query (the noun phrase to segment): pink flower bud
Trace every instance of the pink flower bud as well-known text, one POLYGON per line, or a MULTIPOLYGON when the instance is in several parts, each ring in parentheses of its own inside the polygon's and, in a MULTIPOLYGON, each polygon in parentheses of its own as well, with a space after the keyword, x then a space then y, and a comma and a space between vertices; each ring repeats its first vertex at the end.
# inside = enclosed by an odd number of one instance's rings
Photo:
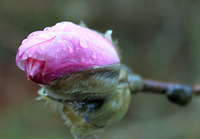
POLYGON ((28 78, 37 83, 42 84, 47 84, 59 77, 63 76, 70 73, 86 69, 97 66, 105 66, 117 63, 120 61, 117 52, 110 39, 105 38, 101 35, 94 31, 84 27, 74 24, 70 22, 62 22, 57 24, 54 26, 45 28, 43 31, 36 31, 30 34, 22 43, 18 50, 16 58, 16 64, 20 69, 25 71, 28 78))

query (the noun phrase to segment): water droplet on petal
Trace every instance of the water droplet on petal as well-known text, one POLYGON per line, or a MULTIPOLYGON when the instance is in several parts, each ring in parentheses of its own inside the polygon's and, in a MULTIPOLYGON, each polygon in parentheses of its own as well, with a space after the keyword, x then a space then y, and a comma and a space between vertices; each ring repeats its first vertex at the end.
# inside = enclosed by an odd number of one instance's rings
POLYGON ((88 48, 88 44, 86 40, 82 39, 80 39, 79 43, 82 48, 88 48))
POLYGON ((64 29, 66 25, 65 24, 64 26, 65 22, 59 22, 61 23, 56 23, 58 24, 54 25, 58 27, 58 25, 60 29, 63 30, 64 29))
POLYGON ((35 32, 31 32, 33 33, 29 34, 27 38, 29 38, 34 36, 35 32))
POLYGON ((69 51, 69 53, 73 53, 73 44, 68 41, 64 40, 64 42, 67 47, 69 51))
POLYGON ((66 23, 64 22, 58 22, 60 23, 56 23, 56 25, 61 25, 66 23))
POLYGON ((48 27, 44 28, 43 32, 44 31, 46 31, 51 27, 48 27))
POLYGON ((29 39, 24 39, 22 42, 22 44, 26 43, 28 40, 29 39))

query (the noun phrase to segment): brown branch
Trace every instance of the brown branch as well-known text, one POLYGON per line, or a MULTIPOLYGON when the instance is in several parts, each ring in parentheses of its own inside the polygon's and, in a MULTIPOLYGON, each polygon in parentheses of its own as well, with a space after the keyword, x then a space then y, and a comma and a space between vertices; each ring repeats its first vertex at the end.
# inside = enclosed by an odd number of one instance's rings
POLYGON ((158 81, 146 79, 144 79, 144 84, 142 90, 144 92, 149 92, 158 94, 167 95, 168 99, 172 102, 178 104, 182 106, 187 105, 191 100, 194 95, 200 95, 200 85, 188 86, 190 85, 184 85, 176 83, 171 83, 158 81))
POLYGON ((172 83, 159 81, 148 79, 144 79, 144 84, 142 92, 143 91, 151 91, 159 94, 163 94, 167 93, 168 90, 175 88, 183 89, 187 87, 187 88, 190 87, 194 93, 196 95, 200 95, 200 85, 195 85, 191 86, 187 85, 183 85, 178 83, 172 83))

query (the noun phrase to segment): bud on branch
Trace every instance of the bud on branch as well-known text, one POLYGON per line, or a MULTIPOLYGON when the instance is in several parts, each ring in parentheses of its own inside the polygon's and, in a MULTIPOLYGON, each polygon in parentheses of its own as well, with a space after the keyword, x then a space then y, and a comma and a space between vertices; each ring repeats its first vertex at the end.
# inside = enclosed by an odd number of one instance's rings
POLYGON ((190 102, 194 94, 200 94, 200 86, 197 85, 192 87, 185 85, 161 82, 143 79, 138 75, 134 73, 126 66, 120 63, 120 59, 114 42, 113 42, 111 35, 113 31, 109 30, 104 34, 89 29, 83 25, 77 25, 70 22, 57 23, 55 26, 45 28, 43 31, 36 31, 30 34, 22 43, 18 50, 16 57, 16 63, 18 67, 26 72, 26 77, 36 83, 40 84, 42 88, 37 92, 40 96, 37 100, 43 99, 50 103, 55 109, 59 110, 66 122, 71 128, 72 133, 76 139, 97 139, 99 135, 105 127, 121 119, 128 110, 131 99, 131 93, 133 94, 139 92, 151 92, 166 95, 170 101, 179 105, 184 106, 190 102))
POLYGON ((160 94, 167 95, 168 99, 172 102, 177 104, 183 106, 187 105, 191 101, 194 94, 199 94, 200 88, 188 86, 189 85, 184 85, 176 83, 171 83, 163 82, 152 80, 144 79, 144 85, 142 89, 143 92, 150 92, 160 94))

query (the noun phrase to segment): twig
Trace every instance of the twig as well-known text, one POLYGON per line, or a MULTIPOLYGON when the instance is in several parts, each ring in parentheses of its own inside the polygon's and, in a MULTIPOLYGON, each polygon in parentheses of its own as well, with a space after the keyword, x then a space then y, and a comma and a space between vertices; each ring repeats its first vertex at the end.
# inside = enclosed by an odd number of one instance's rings
POLYGON ((187 105, 191 100, 194 95, 200 95, 200 85, 196 85, 192 86, 175 83, 164 82, 152 80, 147 79, 143 79, 144 83, 142 90, 144 92, 149 92, 158 94, 167 95, 168 99, 172 102, 177 104, 183 106, 187 105))

